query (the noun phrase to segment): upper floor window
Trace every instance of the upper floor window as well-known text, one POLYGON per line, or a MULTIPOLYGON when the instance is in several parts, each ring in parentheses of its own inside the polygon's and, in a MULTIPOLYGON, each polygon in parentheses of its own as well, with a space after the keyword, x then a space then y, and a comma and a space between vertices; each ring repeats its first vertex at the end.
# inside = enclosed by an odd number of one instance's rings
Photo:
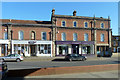
POLYGON ((66 26, 66 22, 64 21, 62 21, 62 27, 65 27, 66 26))
POLYGON ((8 39, 8 35, 6 31, 4 34, 4 39, 7 40, 8 39))
POLYGON ((73 33, 73 41, 77 41, 77 33, 73 33))
POLYGON ((35 32, 33 31, 31 31, 31 39, 34 40, 35 40, 35 32))
POLYGON ((77 22, 75 20, 73 23, 73 27, 77 27, 77 22))
POLYGON ((62 41, 66 41, 66 33, 62 33, 62 41))
POLYGON ((101 42, 104 42, 104 34, 101 34, 101 42))
POLYGON ((101 28, 104 28, 104 23, 101 23, 101 28))
POLYGON ((19 31, 19 40, 23 40, 24 39, 24 35, 23 31, 19 31))
POLYGON ((47 40, 47 37, 46 32, 42 32, 42 40, 47 40))
POLYGON ((84 41, 88 41, 88 34, 86 32, 84 35, 84 41))
POLYGON ((85 28, 89 27, 88 26, 88 22, 85 22, 84 25, 85 28))

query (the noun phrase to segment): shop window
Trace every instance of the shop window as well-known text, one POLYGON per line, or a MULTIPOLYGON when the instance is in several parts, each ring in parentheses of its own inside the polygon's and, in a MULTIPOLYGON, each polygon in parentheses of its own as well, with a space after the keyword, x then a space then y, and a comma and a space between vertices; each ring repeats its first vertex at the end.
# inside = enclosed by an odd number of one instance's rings
POLYGON ((68 46, 59 46, 59 55, 64 55, 68 54, 68 46))
POLYGON ((88 34, 86 32, 84 35, 84 41, 88 41, 88 34))
POLYGON ((73 41, 77 41, 77 33, 73 33, 73 41))
POLYGON ((40 44, 42 45, 38 45, 39 54, 51 54, 51 45, 49 44, 40 44))
POLYGON ((116 46, 116 41, 115 42, 114 40, 113 45, 116 46))
POLYGON ((46 32, 42 32, 42 40, 46 40, 47 37, 46 32))
POLYGON ((101 23, 101 28, 104 28, 104 23, 101 23))
POLYGON ((24 39, 24 35, 23 31, 19 31, 19 40, 23 40, 24 39))
POLYGON ((31 39, 34 40, 35 40, 35 32, 33 31, 31 31, 31 39))
POLYGON ((89 27, 88 26, 88 22, 85 22, 84 25, 85 28, 89 27))
POLYGON ((62 41, 66 41, 66 33, 62 33, 62 41))
POLYGON ((101 34, 101 42, 104 42, 104 34, 101 34))
POLYGON ((62 21, 62 27, 65 27, 66 26, 66 22, 64 21, 62 21))
POLYGON ((8 39, 8 35, 6 31, 4 34, 4 40, 7 40, 8 39))
POLYGON ((75 20, 73 23, 73 27, 77 27, 77 22, 75 20))
POLYGON ((116 52, 116 48, 114 46, 114 52, 116 52))

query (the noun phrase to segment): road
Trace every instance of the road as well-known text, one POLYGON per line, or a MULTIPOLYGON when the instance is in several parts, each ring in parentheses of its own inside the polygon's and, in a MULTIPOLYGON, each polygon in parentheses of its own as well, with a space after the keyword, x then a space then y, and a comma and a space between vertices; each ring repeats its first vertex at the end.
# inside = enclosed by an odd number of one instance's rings
POLYGON ((8 68, 9 70, 22 69, 26 69, 37 68, 41 68, 56 67, 66 67, 70 66, 68 67, 73 66, 81 66, 96 65, 111 64, 118 64, 119 63, 118 58, 114 58, 116 57, 112 58, 108 58, 104 60, 93 60, 79 61, 71 61, 73 62, 65 61, 35 61, 31 62, 33 61, 29 62, 31 61, 26 62, 22 61, 24 62, 7 62, 8 68))

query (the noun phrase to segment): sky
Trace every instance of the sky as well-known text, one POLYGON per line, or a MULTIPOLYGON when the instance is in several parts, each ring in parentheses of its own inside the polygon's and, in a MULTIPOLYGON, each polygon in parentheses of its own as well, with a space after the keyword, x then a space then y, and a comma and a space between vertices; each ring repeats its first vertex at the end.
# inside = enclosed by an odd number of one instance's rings
POLYGON ((26 20, 35 20, 46 21, 50 21, 51 19, 51 12, 54 7, 55 10, 55 14, 64 15, 72 15, 73 11, 76 10, 77 12, 77 16, 82 16, 93 17, 95 15, 97 17, 109 18, 107 17, 110 16, 111 20, 111 26, 113 34, 113 35, 117 35, 118 33, 118 2, 2 2, 2 13, 1 11, 2 15, 2 19, 9 19, 26 20))

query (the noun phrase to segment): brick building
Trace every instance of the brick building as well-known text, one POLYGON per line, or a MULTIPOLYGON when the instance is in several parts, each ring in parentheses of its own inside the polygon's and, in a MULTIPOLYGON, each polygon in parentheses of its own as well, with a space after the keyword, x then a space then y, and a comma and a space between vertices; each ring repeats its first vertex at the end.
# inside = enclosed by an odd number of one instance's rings
POLYGON ((112 52, 115 53, 120 53, 120 36, 116 35, 118 36, 114 35, 112 37, 112 52))
POLYGON ((109 16, 108 19, 100 17, 92 17, 76 16, 77 12, 75 11, 74 10, 73 15, 69 16, 70 15, 56 15, 55 13, 55 9, 52 10, 51 21, 40 21, 20 20, 8 20, 2 19, 2 25, 0 39, 1 39, 0 44, 1 55, 6 55, 9 53, 25 53, 26 56, 63 56, 67 54, 71 54, 76 53, 86 55, 93 55, 97 54, 97 51, 105 51, 109 50, 110 47, 111 49, 111 35, 110 20, 109 16))

